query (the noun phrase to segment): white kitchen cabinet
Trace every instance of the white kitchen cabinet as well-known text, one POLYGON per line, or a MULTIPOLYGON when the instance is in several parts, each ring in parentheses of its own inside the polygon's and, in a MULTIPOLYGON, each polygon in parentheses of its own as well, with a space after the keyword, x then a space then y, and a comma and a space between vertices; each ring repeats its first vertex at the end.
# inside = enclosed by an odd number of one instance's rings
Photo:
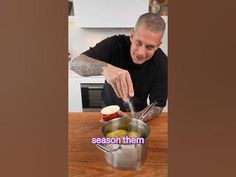
POLYGON ((69 78, 68 81, 69 82, 68 85, 69 89, 68 87, 68 108, 69 112, 82 112, 82 107, 81 90, 80 79, 78 78, 69 78))
POLYGON ((142 14, 148 12, 149 2, 149 0, 73 0, 74 2, 74 10, 77 23, 78 27, 87 28, 132 28, 135 24, 138 17, 142 14))

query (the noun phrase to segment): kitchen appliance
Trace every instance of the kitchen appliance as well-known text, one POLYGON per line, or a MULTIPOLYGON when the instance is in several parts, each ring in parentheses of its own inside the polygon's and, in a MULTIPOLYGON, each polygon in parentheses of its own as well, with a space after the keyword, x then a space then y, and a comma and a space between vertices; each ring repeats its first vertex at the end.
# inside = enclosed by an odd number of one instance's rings
POLYGON ((101 105, 102 103, 101 94, 103 87, 104 83, 81 83, 81 88, 82 104, 83 112, 95 112, 100 111, 102 107, 101 105))

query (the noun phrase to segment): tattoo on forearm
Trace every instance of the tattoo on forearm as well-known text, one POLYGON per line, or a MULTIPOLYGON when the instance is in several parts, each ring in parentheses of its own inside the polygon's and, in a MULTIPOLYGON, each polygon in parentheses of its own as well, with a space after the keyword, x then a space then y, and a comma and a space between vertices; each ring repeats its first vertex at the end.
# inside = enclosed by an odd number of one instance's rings
POLYGON ((80 56, 74 59, 71 64, 71 70, 72 70, 82 76, 96 76, 101 75, 103 71, 103 67, 108 65, 107 64, 107 63, 94 59, 90 57, 88 57, 84 55, 80 55, 80 56))
POLYGON ((146 115, 145 121, 148 121, 159 116, 160 113, 162 112, 163 108, 161 107, 154 106, 154 108, 150 110, 150 111, 147 116, 146 115))
MULTIPOLYGON (((155 107, 150 110, 149 111, 146 115, 143 120, 145 122, 157 117, 158 117, 161 112, 162 112, 163 108, 164 107, 160 107, 154 106, 155 107)), ((136 112, 135 116, 136 118, 140 118, 140 117, 144 112, 145 110, 146 112, 146 108, 145 107, 142 111, 138 112, 136 112)))

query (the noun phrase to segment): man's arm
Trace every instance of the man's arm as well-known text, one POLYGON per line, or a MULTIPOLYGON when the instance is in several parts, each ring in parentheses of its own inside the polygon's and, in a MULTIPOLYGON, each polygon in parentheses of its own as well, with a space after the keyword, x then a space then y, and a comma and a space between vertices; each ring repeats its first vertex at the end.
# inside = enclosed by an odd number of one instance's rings
POLYGON ((106 67, 108 64, 102 61, 97 60, 82 54, 83 55, 80 55, 73 60, 71 64, 71 70, 82 76, 86 76, 84 77, 91 76, 95 76, 102 75, 103 71, 103 67, 106 67))
MULTIPOLYGON (((146 122, 154 118, 157 118, 159 116, 163 109, 163 107, 153 106, 155 107, 151 109, 144 118, 143 121, 146 122)), ((136 114, 136 116, 138 119, 140 115, 141 117, 141 115, 146 109, 145 107, 144 109, 136 114)))
POLYGON ((105 62, 98 60, 92 58, 82 54, 73 60, 71 64, 71 70, 82 76, 93 76, 104 75, 105 79, 112 87, 118 97, 123 99, 124 101, 128 101, 129 97, 135 96, 134 95, 133 85, 132 82, 131 77, 128 71, 114 66, 105 62))

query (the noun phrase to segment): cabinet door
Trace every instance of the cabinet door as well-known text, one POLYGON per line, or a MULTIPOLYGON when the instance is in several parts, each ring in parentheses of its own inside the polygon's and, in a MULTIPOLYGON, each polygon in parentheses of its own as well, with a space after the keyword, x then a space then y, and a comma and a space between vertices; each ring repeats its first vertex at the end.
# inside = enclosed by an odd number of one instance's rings
POLYGON ((82 106, 81 91, 81 87, 79 78, 69 78, 68 89, 68 111, 71 112, 82 112, 82 106))

